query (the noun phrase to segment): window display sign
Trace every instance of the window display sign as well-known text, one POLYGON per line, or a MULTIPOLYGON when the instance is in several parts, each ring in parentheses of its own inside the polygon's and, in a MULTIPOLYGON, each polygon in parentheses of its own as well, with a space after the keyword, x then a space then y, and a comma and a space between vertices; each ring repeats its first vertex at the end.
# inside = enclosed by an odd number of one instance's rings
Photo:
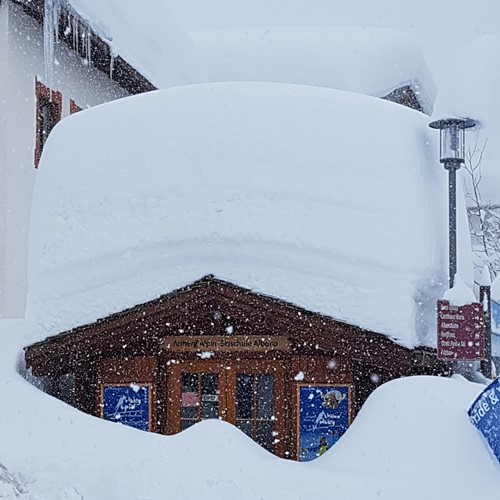
POLYGON ((472 423, 482 434, 488 443, 495 457, 500 461, 500 379, 497 378, 484 389, 474 402, 468 411, 469 418, 472 423))
POLYGON ((349 386, 326 385, 311 386, 299 386, 298 425, 298 453, 299 461, 309 461, 320 456, 336 443, 348 428, 350 421, 350 407, 351 391, 349 386))
POLYGON ((124 385, 103 386, 103 391, 102 395, 103 401, 103 418, 111 421, 118 422, 133 427, 137 429, 146 431, 150 430, 150 389, 149 385, 142 385, 128 384, 124 385))

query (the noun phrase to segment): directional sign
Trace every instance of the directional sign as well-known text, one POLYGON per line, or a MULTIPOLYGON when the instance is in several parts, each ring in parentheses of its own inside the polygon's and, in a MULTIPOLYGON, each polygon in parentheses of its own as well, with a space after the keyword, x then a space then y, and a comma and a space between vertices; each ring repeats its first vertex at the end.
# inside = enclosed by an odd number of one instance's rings
POLYGON ((446 361, 465 360, 483 360, 485 355, 483 311, 480 303, 474 303, 461 306, 452 306, 447 300, 439 300, 437 308, 437 324, 438 336, 437 340, 438 354, 438 358, 446 361))

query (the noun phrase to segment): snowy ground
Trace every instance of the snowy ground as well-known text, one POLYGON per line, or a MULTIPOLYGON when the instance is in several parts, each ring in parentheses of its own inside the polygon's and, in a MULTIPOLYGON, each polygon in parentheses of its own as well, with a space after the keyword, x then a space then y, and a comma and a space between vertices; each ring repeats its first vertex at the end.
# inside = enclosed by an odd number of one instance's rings
POLYGON ((412 500, 495 498, 500 488, 500 466, 490 453, 476 429, 469 423, 466 411, 482 387, 459 379, 416 377, 395 381, 382 386, 373 393, 352 426, 337 445, 316 461, 301 464, 276 458, 259 447, 236 428, 220 421, 206 421, 178 435, 169 437, 146 433, 88 416, 41 392, 20 377, 15 368, 23 339, 31 335, 26 321, 2 321, 0 325, 0 387, 3 401, 0 416, 0 498, 32 500, 95 500, 110 499, 133 500, 179 500, 189 498, 217 500, 241 499, 292 500, 318 498, 412 500))

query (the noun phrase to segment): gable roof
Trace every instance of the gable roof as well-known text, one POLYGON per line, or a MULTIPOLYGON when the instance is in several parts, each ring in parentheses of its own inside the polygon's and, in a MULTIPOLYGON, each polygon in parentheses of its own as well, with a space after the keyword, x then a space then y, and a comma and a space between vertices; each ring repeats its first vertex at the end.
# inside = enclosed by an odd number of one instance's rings
POLYGON ((382 336, 317 313, 311 312, 297 306, 208 275, 187 286, 163 295, 154 300, 141 304, 86 325, 53 336, 26 348, 26 362, 28 367, 33 367, 38 376, 58 372, 62 374, 71 371, 78 362, 92 363, 93 358, 118 356, 157 355, 161 352, 162 337, 174 335, 268 335, 287 335, 295 349, 332 352, 376 366, 396 365, 409 372, 417 358, 428 367, 436 362, 433 354, 425 355, 425 350, 412 352, 382 336))

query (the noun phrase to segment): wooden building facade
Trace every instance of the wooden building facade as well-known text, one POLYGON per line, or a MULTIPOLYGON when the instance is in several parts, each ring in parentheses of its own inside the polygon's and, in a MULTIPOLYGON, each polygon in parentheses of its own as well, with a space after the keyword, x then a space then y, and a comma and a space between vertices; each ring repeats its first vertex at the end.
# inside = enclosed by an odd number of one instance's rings
POLYGON ((380 384, 397 377, 427 373, 443 373, 446 369, 429 349, 406 349, 382 335, 349 325, 265 295, 208 276, 182 289, 95 322, 49 338, 26 348, 26 364, 35 376, 45 378, 47 391, 85 412, 154 432, 173 435, 205 418, 221 418, 235 425, 267 449, 281 457, 308 460, 322 453, 321 441, 329 447, 339 439, 371 392, 380 384))

